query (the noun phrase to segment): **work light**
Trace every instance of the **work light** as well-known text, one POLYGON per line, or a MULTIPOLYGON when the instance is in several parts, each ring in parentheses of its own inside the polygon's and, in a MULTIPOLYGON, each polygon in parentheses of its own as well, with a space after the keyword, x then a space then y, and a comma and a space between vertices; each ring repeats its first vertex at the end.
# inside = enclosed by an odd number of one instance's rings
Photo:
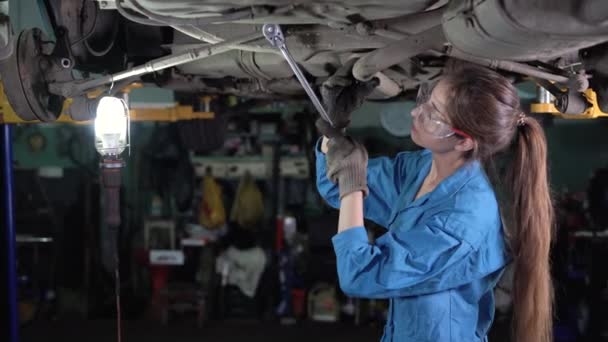
POLYGON ((128 145, 127 138, 129 123, 129 111, 127 105, 123 99, 111 96, 104 96, 99 100, 96 112, 96 118, 94 122, 95 130, 95 146, 97 150, 103 157, 118 158, 128 145))

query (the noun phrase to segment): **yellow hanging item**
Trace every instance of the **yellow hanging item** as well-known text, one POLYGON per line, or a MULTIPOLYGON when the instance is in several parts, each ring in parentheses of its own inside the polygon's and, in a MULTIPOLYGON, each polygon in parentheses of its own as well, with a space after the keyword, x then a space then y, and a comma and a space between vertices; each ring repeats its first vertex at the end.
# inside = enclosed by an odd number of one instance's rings
POLYGON ((226 221, 226 212, 223 203, 221 187, 219 185, 212 176, 207 175, 203 177, 202 186, 202 200, 200 205, 199 218, 200 224, 207 229, 217 229, 223 227, 226 221))
POLYGON ((236 222, 242 227, 246 229, 255 229, 259 223, 264 219, 264 210, 263 195, 250 174, 246 173, 241 180, 239 184, 234 204, 232 208, 230 217, 232 221, 236 222))

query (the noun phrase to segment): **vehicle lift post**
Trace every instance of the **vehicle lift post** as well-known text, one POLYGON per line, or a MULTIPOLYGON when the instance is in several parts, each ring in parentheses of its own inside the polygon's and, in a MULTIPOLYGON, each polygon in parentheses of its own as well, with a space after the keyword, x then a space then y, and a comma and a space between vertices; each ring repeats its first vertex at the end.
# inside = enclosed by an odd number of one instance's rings
POLYGON ((6 300, 5 312, 2 316, 6 315, 7 319, 3 319, 7 326, 3 330, 7 332, 6 340, 10 342, 18 342, 18 328, 19 330, 17 303, 17 284, 16 261, 16 239, 14 209, 14 188, 12 162, 12 146, 11 125, 7 124, 1 124, 2 146, 2 170, 3 186, 2 191, 4 206, 4 243, 1 249, 5 254, 5 259, 6 263, 3 269, 5 269, 2 280, 6 285, 6 290, 4 292, 6 300))

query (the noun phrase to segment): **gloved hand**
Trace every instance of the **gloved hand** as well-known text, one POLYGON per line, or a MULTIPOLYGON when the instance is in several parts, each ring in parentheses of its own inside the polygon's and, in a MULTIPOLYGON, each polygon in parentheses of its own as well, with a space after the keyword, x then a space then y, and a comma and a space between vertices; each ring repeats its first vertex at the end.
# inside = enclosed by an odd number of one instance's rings
POLYGON ((328 145, 328 151, 326 155, 327 167, 327 176, 333 183, 337 183, 339 187, 340 199, 349 194, 358 191, 362 191, 365 198, 369 192, 367 184, 367 174, 368 154, 364 146, 352 138, 347 136, 339 135, 329 140, 328 145))
POLYGON ((344 128, 340 129, 332 127, 329 123, 322 118, 318 118, 315 123, 315 125, 320 133, 326 137, 330 139, 342 136, 344 136, 345 130, 344 128))
POLYGON ((332 121, 335 129, 341 130, 347 127, 351 120, 351 113, 361 106, 367 96, 378 86, 380 82, 378 78, 373 78, 365 83, 354 79, 352 75, 352 68, 357 59, 350 59, 329 78, 321 85, 320 91, 323 105, 332 121))

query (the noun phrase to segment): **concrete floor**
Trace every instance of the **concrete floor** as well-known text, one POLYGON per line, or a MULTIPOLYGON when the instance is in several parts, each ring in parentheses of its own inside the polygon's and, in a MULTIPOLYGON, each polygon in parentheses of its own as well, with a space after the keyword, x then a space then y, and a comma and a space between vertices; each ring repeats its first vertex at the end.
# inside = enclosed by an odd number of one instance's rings
MULTIPOLYGON (((123 342, 230 342, 267 342, 271 341, 304 342, 340 341, 357 342, 379 341, 382 333, 382 327, 356 327, 350 324, 332 324, 305 322, 289 326, 284 326, 277 323, 262 323, 255 321, 226 321, 208 322, 206 326, 200 329, 188 323, 175 323, 166 328, 155 322, 147 321, 125 321, 123 325, 123 342)), ((66 342, 111 342, 116 341, 116 334, 115 321, 57 321, 55 322, 40 322, 34 323, 22 329, 20 341, 25 342, 57 341, 66 342)))
MULTIPOLYGON (((316 342, 333 341, 366 342, 380 341, 383 326, 355 326, 345 323, 319 323, 306 321, 293 325, 281 325, 277 323, 269 322, 229 320, 231 321, 210 321, 202 328, 196 328, 192 322, 175 322, 166 327, 152 321, 123 321, 123 342, 130 342, 265 342, 278 341, 295 342, 316 342)), ((21 342, 57 341, 66 342, 116 342, 116 330, 114 321, 101 321, 70 321, 36 322, 25 327, 21 332, 21 342)), ((489 337, 492 342, 508 342, 508 326, 499 323, 494 325, 489 337)))

